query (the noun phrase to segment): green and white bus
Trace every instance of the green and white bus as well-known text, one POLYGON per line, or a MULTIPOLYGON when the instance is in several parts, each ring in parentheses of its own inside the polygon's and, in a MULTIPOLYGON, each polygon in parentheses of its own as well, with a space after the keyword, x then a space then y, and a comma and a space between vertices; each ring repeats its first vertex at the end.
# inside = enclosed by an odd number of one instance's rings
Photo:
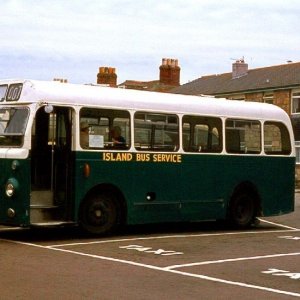
POLYGON ((129 90, 89 85, 78 85, 66 83, 28 80, 1 80, 0 85, 0 225, 27 227, 41 225, 70 224, 79 225, 88 232, 99 234, 111 232, 120 225, 171 222, 183 222, 207 220, 228 220, 233 224, 242 228, 253 224, 256 217, 280 215, 292 212, 294 208, 295 152, 293 145, 293 133, 289 116, 277 106, 267 104, 201 97, 129 90))

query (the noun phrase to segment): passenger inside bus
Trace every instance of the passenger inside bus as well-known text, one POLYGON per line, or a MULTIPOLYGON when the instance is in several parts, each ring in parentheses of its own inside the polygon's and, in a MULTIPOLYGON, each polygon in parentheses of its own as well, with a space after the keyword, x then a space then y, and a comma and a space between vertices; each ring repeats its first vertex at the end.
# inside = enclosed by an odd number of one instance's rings
POLYGON ((80 127, 80 144, 82 148, 88 148, 89 146, 89 124, 86 122, 81 122, 80 127))
POLYGON ((114 126, 111 130, 111 136, 113 144, 114 147, 123 148, 127 147, 126 146, 126 142, 125 139, 121 134, 121 128, 118 126, 114 126))

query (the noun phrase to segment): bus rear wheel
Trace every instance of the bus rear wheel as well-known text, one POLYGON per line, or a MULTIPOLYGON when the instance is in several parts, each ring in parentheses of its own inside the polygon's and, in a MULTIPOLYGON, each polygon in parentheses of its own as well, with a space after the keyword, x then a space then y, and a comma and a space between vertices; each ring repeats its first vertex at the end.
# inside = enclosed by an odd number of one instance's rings
POLYGON ((229 218, 230 222, 234 227, 241 228, 248 228, 254 222, 256 215, 255 200, 253 195, 246 193, 240 193, 236 195, 235 195, 232 200, 230 206, 230 213, 229 218))
POLYGON ((93 194, 87 197, 82 204, 80 211, 80 224, 82 228, 85 231, 92 234, 103 235, 111 233, 116 229, 118 216, 118 211, 116 201, 112 196, 107 193, 101 193, 99 194, 93 194))

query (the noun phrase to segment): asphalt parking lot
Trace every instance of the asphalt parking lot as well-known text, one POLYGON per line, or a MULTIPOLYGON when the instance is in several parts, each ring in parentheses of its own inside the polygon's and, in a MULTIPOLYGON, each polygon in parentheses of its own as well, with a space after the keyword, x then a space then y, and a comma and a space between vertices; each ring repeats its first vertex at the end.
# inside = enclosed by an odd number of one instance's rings
POLYGON ((0 258, 1 270, 0 283, 1 299, 182 299, 287 299, 300 298, 300 194, 296 192, 296 209, 294 213, 280 217, 262 218, 259 225, 248 230, 242 231, 233 230, 218 222, 205 222, 193 224, 186 224, 128 227, 122 232, 114 236, 103 238, 88 237, 80 234, 76 228, 38 229, 30 230, 0 227, 0 258))

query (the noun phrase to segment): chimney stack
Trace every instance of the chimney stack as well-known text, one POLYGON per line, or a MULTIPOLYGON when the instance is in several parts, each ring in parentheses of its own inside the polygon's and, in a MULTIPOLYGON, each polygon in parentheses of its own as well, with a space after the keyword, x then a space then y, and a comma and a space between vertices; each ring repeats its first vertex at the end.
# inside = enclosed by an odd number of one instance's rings
POLYGON ((160 83, 163 84, 175 86, 179 86, 180 84, 180 68, 178 65, 178 60, 176 59, 163 58, 162 60, 162 64, 159 69, 160 69, 160 83))
POLYGON ((117 77, 116 70, 115 68, 107 67, 101 67, 99 68, 99 72, 97 75, 97 84, 105 84, 110 86, 111 87, 116 87, 117 85, 117 77))
POLYGON ((238 60, 237 59, 235 63, 233 63, 232 68, 232 77, 233 79, 241 77, 245 75, 247 75, 248 71, 248 64, 246 63, 245 62, 243 57, 242 59, 238 60))

